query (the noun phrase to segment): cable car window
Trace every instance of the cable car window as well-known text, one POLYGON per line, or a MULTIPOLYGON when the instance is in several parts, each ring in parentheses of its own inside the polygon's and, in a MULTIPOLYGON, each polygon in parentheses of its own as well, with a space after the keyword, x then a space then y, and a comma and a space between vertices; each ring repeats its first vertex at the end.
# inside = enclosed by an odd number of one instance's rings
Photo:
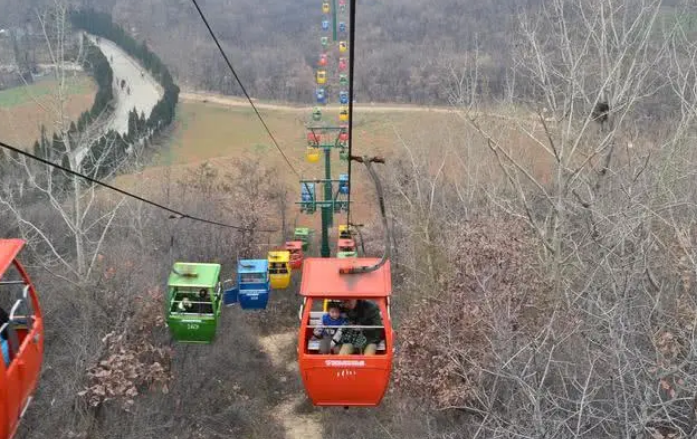
MULTIPOLYGON (((345 321, 339 345, 345 344, 353 346, 353 355, 374 350, 374 355, 386 355, 385 319, 383 310, 377 301, 369 299, 359 299, 355 301, 358 308, 348 309, 348 303, 329 298, 329 302, 339 302, 341 306, 341 316, 345 321)), ((322 326, 323 318, 327 313, 325 309, 325 299, 316 298, 312 302, 311 309, 309 315, 306 348, 308 353, 319 353, 319 339, 314 330, 322 326)))
POLYGON ((0 280, 0 307, 9 316, 14 326, 21 325, 22 329, 32 329, 34 322, 34 314, 33 305, 29 293, 29 285, 25 283, 16 267, 12 264, 6 271, 0 280), (14 309, 14 320, 11 316, 14 309))
POLYGON ((180 288, 173 289, 173 294, 171 306, 171 311, 178 313, 211 314, 214 312, 212 299, 210 292, 207 288, 180 288))
POLYGON ((245 274, 241 274, 240 281, 240 283, 260 283, 265 281, 265 274, 263 273, 243 273, 245 274))

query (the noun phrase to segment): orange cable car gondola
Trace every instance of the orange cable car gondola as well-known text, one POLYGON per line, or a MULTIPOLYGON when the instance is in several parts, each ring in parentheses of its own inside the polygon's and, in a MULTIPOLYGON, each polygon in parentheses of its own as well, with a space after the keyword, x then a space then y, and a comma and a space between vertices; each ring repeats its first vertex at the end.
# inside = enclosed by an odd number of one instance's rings
POLYGON ((292 269, 301 269, 302 267, 304 257, 303 248, 302 250, 303 242, 301 241, 287 241, 284 246, 284 250, 290 251, 290 265, 292 269))
POLYGON ((391 294, 391 276, 389 260, 373 258, 338 259, 334 258, 309 258, 305 260, 300 292, 304 299, 300 311, 301 323, 297 348, 300 371, 306 393, 315 406, 375 406, 379 405, 389 385, 393 356, 394 338, 389 308, 389 298, 391 294), (379 310, 381 325, 343 325, 342 330, 378 331, 380 342, 375 341, 371 349, 358 354, 338 355, 320 353, 320 342, 313 339, 313 332, 322 322, 322 306, 325 299, 353 302, 354 306, 360 301, 371 302, 370 307, 379 310), (351 267, 358 269, 377 263, 376 268, 356 274, 341 274, 351 267))
POLYGON ((4 312, 0 316, 0 339, 3 361, 0 361, 0 439, 8 439, 13 437, 17 430, 20 420, 28 407, 38 383, 43 360, 44 340, 43 319, 36 291, 26 272, 16 258, 26 242, 19 239, 1 239, 0 244, 0 305, 4 312), (7 305, 9 312, 4 309, 7 305))

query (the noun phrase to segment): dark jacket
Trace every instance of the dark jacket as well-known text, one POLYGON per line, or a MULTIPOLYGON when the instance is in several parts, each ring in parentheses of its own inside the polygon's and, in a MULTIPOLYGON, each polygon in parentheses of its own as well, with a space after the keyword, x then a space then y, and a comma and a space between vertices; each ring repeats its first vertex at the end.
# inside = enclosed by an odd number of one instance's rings
MULTIPOLYGON (((379 307, 372 302, 365 300, 358 300, 356 306, 353 310, 346 310, 346 315, 350 323, 356 325, 377 326, 382 325, 382 321, 379 307)), ((383 337, 383 329, 379 328, 374 329, 363 329, 362 331, 367 340, 367 343, 379 343, 383 337)))
MULTIPOLYGON (((6 312, 1 306, 0 309, 0 327, 6 323, 9 322, 9 316, 6 312)), ((0 334, 0 338, 7 340, 7 330, 5 329, 0 334)))

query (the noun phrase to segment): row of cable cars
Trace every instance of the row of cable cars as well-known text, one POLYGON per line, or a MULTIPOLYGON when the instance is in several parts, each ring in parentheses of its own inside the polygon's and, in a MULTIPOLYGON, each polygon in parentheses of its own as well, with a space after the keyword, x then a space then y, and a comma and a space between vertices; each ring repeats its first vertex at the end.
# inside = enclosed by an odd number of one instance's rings
POLYGON ((300 292, 303 300, 299 313, 300 322, 297 350, 301 377, 308 396, 315 406, 378 406, 387 389, 392 365, 394 342, 390 313, 391 277, 389 260, 376 271, 360 274, 344 274, 351 267, 377 263, 377 258, 358 258, 355 241, 348 226, 340 225, 336 258, 305 258, 304 253, 308 248, 312 231, 307 228, 296 228, 295 240, 286 243, 284 251, 270 251, 267 260, 242 260, 238 262, 237 285, 224 291, 224 282, 220 281, 220 265, 176 263, 169 278, 167 322, 173 338, 180 342, 211 343, 214 339, 222 306, 238 303, 242 309, 264 309, 268 301, 269 290, 288 287, 292 270, 302 269, 300 292), (342 301, 347 300, 370 300, 379 308, 382 322, 379 328, 383 336, 374 355, 355 353, 351 355, 325 354, 319 352, 319 342, 313 338, 313 331, 320 323, 329 301, 342 301), (182 304, 186 300, 190 309, 182 310, 182 304))
POLYGON ((267 259, 246 259, 238 261, 236 281, 231 288, 223 289, 224 285, 233 281, 220 282, 221 264, 175 262, 168 279, 166 307, 166 319, 172 338, 179 342, 202 343, 210 343, 214 340, 222 307, 237 304, 244 310, 258 310, 267 308, 270 291, 284 289, 289 287, 293 270, 301 270, 305 252, 308 247, 311 232, 309 228, 296 228, 295 240, 285 243, 283 249, 269 251, 267 259))

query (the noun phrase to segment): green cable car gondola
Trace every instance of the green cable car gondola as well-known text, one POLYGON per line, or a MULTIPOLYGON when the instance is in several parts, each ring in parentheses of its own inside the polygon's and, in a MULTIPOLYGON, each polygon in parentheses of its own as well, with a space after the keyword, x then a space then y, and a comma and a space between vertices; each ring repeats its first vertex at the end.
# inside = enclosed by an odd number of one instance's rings
POLYGON ((320 121, 322 118, 322 113, 320 108, 318 107, 314 107, 313 110, 312 115, 312 119, 315 121, 320 121))
POLYGON ((309 228, 303 227, 296 227, 294 233, 294 241, 302 241, 302 250, 307 251, 310 242, 310 238, 311 232, 309 228))
POLYGON ((176 262, 168 279, 166 319, 172 338, 179 342, 200 343, 211 343, 215 337, 221 309, 221 284, 219 279, 221 264, 199 263, 186 263, 176 262))

